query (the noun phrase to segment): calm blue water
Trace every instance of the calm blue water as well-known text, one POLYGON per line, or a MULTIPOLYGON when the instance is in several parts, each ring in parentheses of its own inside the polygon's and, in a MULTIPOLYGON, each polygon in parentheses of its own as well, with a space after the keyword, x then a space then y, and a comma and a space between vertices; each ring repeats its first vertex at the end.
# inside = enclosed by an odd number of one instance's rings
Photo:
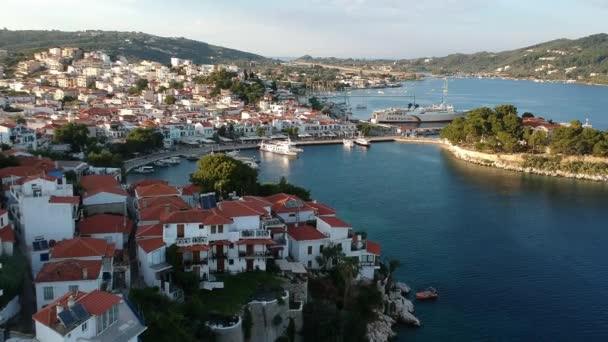
MULTIPOLYGON (((243 151, 241 155, 254 155, 261 159, 260 180, 276 181, 282 176, 311 190, 314 197, 336 208, 340 217, 382 244, 382 255, 400 259, 402 266, 396 277, 416 289, 432 285, 440 291, 440 299, 433 303, 416 303, 417 316, 423 321, 423 327, 417 329, 403 328, 399 330, 398 341, 486 341, 490 340, 561 341, 608 341, 608 265, 606 249, 608 245, 608 184, 523 174, 472 165, 455 159, 438 146, 391 143, 376 143, 368 150, 361 148, 346 149, 340 145, 307 147, 298 159, 254 151, 243 151)), ((186 184, 197 163, 184 160, 181 165, 166 168, 148 177, 164 178, 175 184, 186 184)), ((593 92, 597 87, 551 84, 540 84, 544 87, 587 87, 593 92)), ((454 80, 458 82, 512 82, 491 80, 454 80)), ((598 112, 591 122, 598 127, 603 115, 598 112)), ((607 101, 598 95, 592 102, 607 101)), ((142 175, 132 175, 129 180, 139 179, 142 175)), ((451 86, 456 96, 458 87, 451 86)))
MULTIPOLYGON (((557 122, 568 122, 575 119, 585 122, 586 117, 594 127, 600 129, 608 129, 608 87, 579 84, 547 83, 537 83, 529 81, 523 81, 492 79, 449 79, 449 94, 446 102, 452 104, 458 109, 472 109, 484 106, 492 107, 502 104, 513 104, 518 107, 520 114, 528 111, 548 119, 552 119, 557 122)), ((426 79, 421 81, 405 82, 402 88, 383 89, 384 94, 380 94, 377 90, 352 90, 349 95, 402 96, 415 96, 416 102, 422 105, 427 105, 441 103, 443 79, 426 79)), ((392 106, 405 106, 414 99, 409 98, 351 97, 349 101, 353 108, 353 117, 361 119, 369 119, 372 111, 392 106), (355 109, 356 104, 367 104, 367 109, 355 109)))

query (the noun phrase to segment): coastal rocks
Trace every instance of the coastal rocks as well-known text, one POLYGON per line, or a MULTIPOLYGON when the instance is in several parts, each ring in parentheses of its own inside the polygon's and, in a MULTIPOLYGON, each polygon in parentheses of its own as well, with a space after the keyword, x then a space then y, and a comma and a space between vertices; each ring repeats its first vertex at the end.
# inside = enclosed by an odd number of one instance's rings
POLYGON ((411 289, 407 284, 400 282, 396 282, 395 284, 395 288, 399 290, 400 290, 403 295, 408 295, 411 290, 411 289))
POLYGON ((388 304, 387 310, 387 314, 395 319, 399 322, 405 324, 417 326, 421 324, 418 318, 413 315, 414 310, 414 306, 412 302, 405 298, 402 294, 400 290, 396 289, 389 292, 387 296, 388 298, 387 302, 388 304))
POLYGON ((367 337, 370 342, 384 342, 396 336, 396 333, 392 330, 392 326, 397 322, 393 318, 378 311, 376 313, 378 318, 367 325, 367 337))

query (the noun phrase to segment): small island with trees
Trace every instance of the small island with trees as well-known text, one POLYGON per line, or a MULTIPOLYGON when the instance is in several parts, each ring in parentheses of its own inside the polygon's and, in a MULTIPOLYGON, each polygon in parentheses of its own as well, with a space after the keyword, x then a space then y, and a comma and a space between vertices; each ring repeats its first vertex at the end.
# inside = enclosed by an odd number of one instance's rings
POLYGON ((603 181, 608 181, 608 132, 595 129, 576 120, 572 121, 568 124, 556 124, 541 118, 535 118, 532 113, 525 113, 520 117, 514 105, 500 105, 493 109, 485 107, 471 110, 465 118, 458 118, 441 131, 441 138, 449 141, 451 153, 461 159, 478 164, 531 173, 603 181))

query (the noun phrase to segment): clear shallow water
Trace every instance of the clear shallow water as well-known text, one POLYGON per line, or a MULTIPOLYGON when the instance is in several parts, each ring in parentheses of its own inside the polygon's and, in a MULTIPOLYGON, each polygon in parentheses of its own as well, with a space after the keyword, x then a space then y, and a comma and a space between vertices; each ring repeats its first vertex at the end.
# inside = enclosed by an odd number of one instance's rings
MULTIPOLYGON (((452 104, 459 110, 472 109, 484 106, 492 107, 502 104, 513 104, 517 106, 521 114, 527 111, 557 122, 568 122, 574 119, 584 122, 587 117, 594 127, 600 129, 608 129, 608 87, 579 84, 549 83, 537 83, 530 81, 523 81, 492 79, 457 79, 449 79, 449 94, 446 102, 452 104)), ((420 81, 405 82, 402 88, 381 89, 384 94, 377 93, 380 90, 352 90, 350 95, 401 96, 415 96, 416 102, 422 105, 427 105, 441 103, 443 79, 425 79, 420 81)), ((353 97, 348 100, 353 108, 353 117, 360 119, 369 119, 372 111, 389 107, 407 106, 413 99, 409 98, 353 97), (368 109, 356 109, 357 104, 366 104, 368 109)))
MULTIPOLYGON (((376 143, 368 150, 361 148, 346 149, 340 145, 307 147, 298 159, 253 151, 240 153, 261 158, 260 180, 276 181, 284 175, 292 182, 311 189, 313 196, 337 209, 341 218, 354 225, 355 229, 367 231, 371 239, 381 242, 383 256, 397 258, 403 263, 396 277, 416 289, 432 285, 440 291, 441 298, 436 303, 415 303, 418 317, 424 322, 420 329, 400 328, 398 341, 544 340, 549 341, 608 340, 608 265, 606 249, 608 242, 608 184, 523 174, 472 165, 455 159, 437 146, 390 143, 376 143)), ((184 184, 197 164, 183 160, 181 165, 167 168, 149 176, 165 178, 174 184, 184 184)), ((129 180, 143 177, 134 174, 129 180)))

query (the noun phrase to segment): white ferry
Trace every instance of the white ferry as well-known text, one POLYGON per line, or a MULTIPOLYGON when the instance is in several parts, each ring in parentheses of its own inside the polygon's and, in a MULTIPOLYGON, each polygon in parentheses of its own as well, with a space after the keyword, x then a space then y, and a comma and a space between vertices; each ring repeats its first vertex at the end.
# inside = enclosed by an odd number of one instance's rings
POLYGON ((442 104, 422 107, 416 104, 410 103, 407 108, 391 108, 380 110, 373 112, 370 122, 376 124, 384 123, 387 124, 402 124, 406 123, 410 124, 431 123, 448 123, 459 117, 464 117, 467 112, 455 110, 454 106, 449 105, 444 102, 448 92, 447 80, 446 78, 443 93, 442 104))
POLYGON ((260 145, 260 150, 279 154, 296 156, 302 149, 297 149, 293 147, 292 142, 288 140, 286 141, 267 142, 263 141, 260 145))

